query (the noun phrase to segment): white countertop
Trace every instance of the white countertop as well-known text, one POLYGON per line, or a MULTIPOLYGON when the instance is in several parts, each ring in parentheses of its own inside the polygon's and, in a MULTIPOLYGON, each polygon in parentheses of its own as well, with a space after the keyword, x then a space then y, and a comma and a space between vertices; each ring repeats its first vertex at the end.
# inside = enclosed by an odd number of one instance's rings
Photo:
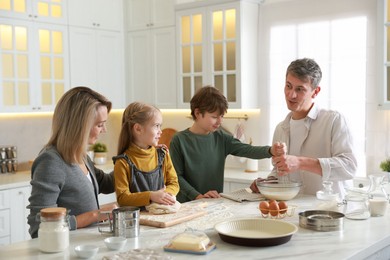
MULTIPOLYGON (((185 223, 167 228, 156 228, 141 226, 140 236, 136 238, 129 238, 125 248, 121 251, 127 251, 135 248, 150 249, 156 250, 159 254, 170 255, 174 259, 224 259, 349 259, 366 259, 375 254, 375 259, 388 259, 389 252, 379 252, 390 245, 390 211, 383 217, 373 217, 366 220, 354 220, 344 219, 344 226, 342 231, 323 232, 313 231, 299 227, 298 232, 294 234, 289 242, 281 245, 270 247, 247 247, 230 244, 222 241, 213 227, 218 222, 239 217, 254 218, 261 218, 258 208, 258 202, 251 202, 239 203, 224 199, 209 199, 209 205, 218 204, 210 209, 208 214, 185 223), (204 256, 193 255, 178 253, 168 253, 163 251, 163 247, 177 234, 183 232, 187 227, 204 231, 217 246, 215 250, 204 256)), ((96 226, 70 232, 70 247, 64 253, 46 254, 39 251, 37 239, 12 244, 8 246, 0 247, 0 257, 6 259, 76 259, 74 247, 81 244, 93 244, 99 246, 99 252, 96 259, 100 259, 104 256, 113 256, 118 251, 108 251, 105 246, 103 240, 106 236, 101 235, 98 231, 96 226)), ((310 196, 299 196, 288 203, 299 206, 292 216, 286 216, 283 220, 299 226, 298 212, 313 208, 316 202, 315 198, 310 196)))
POLYGON ((20 171, 22 172, 10 173, 6 173, 0 174, 0 190, 3 190, 8 189, 21 187, 30 185, 31 176, 31 172, 29 171, 20 171))

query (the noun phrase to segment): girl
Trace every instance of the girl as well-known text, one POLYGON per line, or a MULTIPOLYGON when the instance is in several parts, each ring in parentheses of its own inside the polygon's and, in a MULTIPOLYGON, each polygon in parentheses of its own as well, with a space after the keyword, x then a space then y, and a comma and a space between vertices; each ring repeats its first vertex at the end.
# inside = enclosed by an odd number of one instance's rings
POLYGON ((153 202, 165 205, 174 205, 176 201, 175 197, 179 190, 179 186, 177 176, 170 157, 166 149, 162 148, 156 148, 161 134, 162 115, 159 109, 153 106, 137 102, 133 102, 125 109, 122 119, 122 128, 120 134, 118 148, 118 156, 113 158, 115 164, 114 168, 115 186, 117 201, 120 206, 136 206, 140 207, 147 206, 153 202))

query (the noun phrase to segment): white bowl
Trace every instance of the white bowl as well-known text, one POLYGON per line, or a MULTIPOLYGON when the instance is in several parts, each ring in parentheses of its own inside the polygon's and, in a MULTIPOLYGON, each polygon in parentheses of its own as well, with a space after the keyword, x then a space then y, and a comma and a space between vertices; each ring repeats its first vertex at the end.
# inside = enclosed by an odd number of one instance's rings
POLYGON ((282 183, 284 182, 278 182, 276 179, 275 181, 259 182, 257 182, 257 186, 260 193, 264 195, 267 199, 272 200, 270 199, 277 200, 290 200, 294 198, 299 192, 302 185, 302 183, 294 182, 282 183))
POLYGON ((113 250, 119 250, 123 248, 127 241, 127 239, 123 237, 109 237, 105 239, 104 238, 104 242, 108 249, 113 250))
POLYGON ((94 245, 79 245, 74 248, 74 249, 76 253, 79 258, 90 258, 94 257, 98 253, 99 249, 100 248, 94 245))

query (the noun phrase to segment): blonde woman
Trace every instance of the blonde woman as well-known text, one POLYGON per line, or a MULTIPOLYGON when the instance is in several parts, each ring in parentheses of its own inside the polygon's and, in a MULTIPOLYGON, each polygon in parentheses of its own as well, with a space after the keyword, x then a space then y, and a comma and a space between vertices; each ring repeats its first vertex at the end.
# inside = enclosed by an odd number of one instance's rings
MULTIPOLYGON (((114 184, 113 173, 106 174, 95 166, 86 153, 88 145, 95 143, 100 133, 107 131, 105 125, 112 103, 100 94, 86 87, 77 87, 69 90, 63 95, 56 106, 53 116, 52 125, 52 136, 32 165, 32 191, 29 200, 30 213, 28 217, 29 231, 33 239, 38 236, 39 221, 37 221, 36 216, 42 208, 53 207, 63 207, 69 209, 69 225, 71 230, 88 226, 98 221, 98 212, 99 208, 98 193, 108 194, 114 192, 114 184)), ((115 203, 103 206, 103 210, 110 210, 116 207, 115 203)))

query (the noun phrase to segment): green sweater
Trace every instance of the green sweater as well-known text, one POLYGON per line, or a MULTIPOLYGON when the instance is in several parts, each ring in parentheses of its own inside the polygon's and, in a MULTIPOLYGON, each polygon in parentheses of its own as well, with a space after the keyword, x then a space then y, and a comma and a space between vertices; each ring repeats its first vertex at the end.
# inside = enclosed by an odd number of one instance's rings
POLYGON ((242 143, 231 135, 221 130, 216 131, 207 135, 200 135, 192 133, 187 129, 177 133, 172 139, 170 146, 170 152, 173 164, 177 173, 180 189, 176 199, 180 202, 184 202, 194 200, 199 194, 203 194, 211 190, 215 190, 220 193, 223 192, 224 174, 224 170, 226 157, 230 154, 236 156, 258 159, 268 158, 272 157, 269 151, 270 146, 253 146, 248 144, 242 143))

